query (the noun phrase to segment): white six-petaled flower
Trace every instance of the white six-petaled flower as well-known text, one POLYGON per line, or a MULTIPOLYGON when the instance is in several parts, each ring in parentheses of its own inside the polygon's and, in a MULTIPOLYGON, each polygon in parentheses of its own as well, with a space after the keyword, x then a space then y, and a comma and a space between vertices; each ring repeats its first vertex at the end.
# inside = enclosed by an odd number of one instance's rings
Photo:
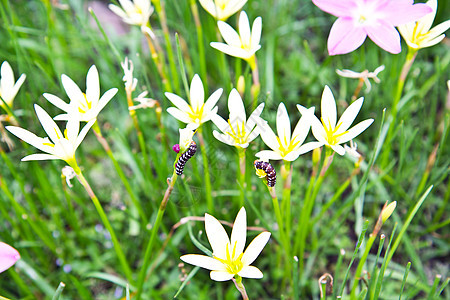
POLYGON ((200 3, 205 10, 215 18, 218 20, 224 21, 239 10, 245 5, 248 0, 200 0, 200 3))
POLYGON ((205 103, 204 99, 205 97, 203 84, 199 76, 195 73, 190 86, 190 91, 189 104, 183 99, 177 95, 172 93, 166 92, 165 95, 176 107, 168 107, 167 112, 177 119, 184 123, 195 125, 194 129, 198 128, 201 124, 208 121, 217 113, 218 107, 215 106, 221 95, 223 90, 221 89, 216 90, 207 100, 205 103))
POLYGON ((246 13, 242 11, 239 18, 239 33, 236 32, 231 26, 224 22, 220 21, 218 23, 218 27, 221 34, 226 43, 213 42, 209 45, 226 54, 244 59, 251 63, 251 60, 254 58, 255 52, 261 48, 260 42, 262 26, 262 17, 257 17, 253 23, 252 29, 250 31, 250 25, 248 17, 246 13))
MULTIPOLYGON (((340 145, 345 143, 353 139, 361 133, 373 123, 374 119, 368 119, 361 122, 349 129, 349 128, 355 119, 361 108, 364 98, 362 97, 353 102, 344 112, 338 122, 337 119, 337 111, 335 99, 329 87, 325 86, 322 96, 321 103, 321 121, 314 115, 312 115, 312 132, 315 138, 321 143, 330 147, 340 155, 344 155, 345 151, 344 147, 340 145)), ((298 104, 297 106, 301 113, 307 113, 307 109, 298 104)))
POLYGON ((25 80, 27 76, 23 73, 15 83, 13 70, 7 61, 4 61, 1 66, 0 92, 0 97, 3 101, 0 100, 0 107, 4 106, 3 100, 10 108, 12 106, 14 99, 18 92, 18 91, 25 80))
POLYGON ((450 28, 450 19, 432 28, 431 27, 435 18, 437 9, 437 0, 429 0, 426 4, 432 8, 432 12, 424 16, 417 21, 404 24, 397 26, 400 32, 408 46, 412 48, 417 50, 423 48, 432 46, 438 43, 443 40, 445 36, 443 33, 450 28))
POLYGON ((7 126, 6 129, 25 142, 42 151, 49 154, 33 154, 22 158, 22 161, 38 160, 47 160, 60 159, 65 161, 72 167, 76 164, 75 159, 75 152, 82 141, 95 121, 96 120, 92 120, 86 124, 79 133, 80 121, 74 117, 69 119, 66 126, 66 129, 63 134, 57 125, 49 115, 39 106, 35 103, 35 111, 40 122, 48 137, 44 138, 39 137, 29 131, 19 127, 13 126, 7 126))
POLYGON ((239 212, 235 220, 232 231, 230 240, 227 233, 218 220, 209 214, 205 214, 205 227, 207 236, 213 251, 213 257, 203 255, 191 254, 181 256, 181 260, 187 263, 211 270, 210 275, 211 279, 217 281, 225 281, 230 280, 236 275, 248 278, 262 278, 263 274, 258 268, 251 265, 259 255, 270 238, 270 232, 263 232, 256 236, 244 252, 246 240, 247 230, 246 212, 243 206, 239 212))
POLYGON ((220 130, 223 133, 220 133, 214 129, 213 134, 219 141, 229 145, 243 148, 247 148, 250 142, 254 140, 259 134, 259 129, 256 125, 260 115, 264 107, 264 103, 261 103, 253 112, 247 121, 244 105, 240 95, 236 89, 233 89, 230 93, 228 101, 228 106, 230 114, 227 122, 217 114, 212 117, 212 121, 220 130))
POLYGON ((51 103, 67 113, 59 115, 54 118, 56 120, 68 120, 69 118, 77 118, 81 121, 88 122, 96 119, 99 113, 114 96, 118 90, 117 88, 113 88, 105 92, 100 99, 100 86, 97 68, 93 65, 88 71, 86 81, 86 93, 83 93, 74 81, 64 74, 61 77, 64 88, 70 100, 69 104, 65 102, 55 95, 44 93, 43 96, 51 103))
POLYGON ((129 24, 134 25, 141 26, 146 26, 151 15, 154 9, 152 5, 150 0, 136 0, 132 1, 128 0, 119 0, 121 7, 113 4, 109 4, 109 8, 116 14, 123 19, 123 21, 129 24))
POLYGON ((255 155, 263 160, 279 160, 294 161, 301 155, 314 149, 321 146, 322 144, 318 142, 311 142, 303 144, 309 132, 311 125, 312 116, 314 113, 314 107, 310 108, 306 113, 302 111, 302 116, 298 122, 291 136, 291 128, 290 119, 284 104, 280 103, 278 107, 276 123, 278 136, 276 136, 266 121, 261 120, 258 124, 261 137, 266 145, 273 150, 264 150, 257 153, 255 155))

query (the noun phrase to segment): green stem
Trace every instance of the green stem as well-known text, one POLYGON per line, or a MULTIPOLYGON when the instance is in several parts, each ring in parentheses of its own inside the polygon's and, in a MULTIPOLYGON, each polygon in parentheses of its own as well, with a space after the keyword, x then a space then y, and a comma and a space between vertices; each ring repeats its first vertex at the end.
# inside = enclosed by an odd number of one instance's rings
POLYGON ((176 70, 175 60, 172 47, 172 43, 170 37, 170 33, 167 24, 167 19, 164 5, 164 1, 158 0, 151 1, 154 3, 155 9, 160 19, 160 23, 163 30, 165 40, 166 44, 166 48, 169 62, 170 70, 172 77, 174 87, 180 94, 180 88, 178 74, 176 70))
POLYGON ((204 80, 203 83, 205 90, 208 90, 207 78, 206 59, 204 47, 204 41, 202 25, 199 16, 197 1, 195 0, 190 0, 190 5, 192 14, 194 18, 194 20, 196 27, 197 33, 198 55, 200 62, 200 66, 201 78, 205 79, 204 80))
POLYGON ((252 101, 252 110, 255 110, 257 106, 258 99, 260 92, 260 86, 259 73, 257 61, 255 54, 247 61, 248 62, 251 68, 252 72, 252 85, 251 89, 252 101))
POLYGON ((199 141, 202 154, 203 165, 204 169, 204 180, 206 195, 207 205, 209 213, 212 214, 214 213, 214 204, 212 196, 211 178, 210 177, 209 165, 207 155, 207 151, 204 139, 202 134, 202 130, 201 126, 198 130, 199 141))
POLYGON ((108 142, 103 136, 100 127, 97 120, 94 124, 92 128, 99 142, 102 146, 115 167, 115 169, 126 189, 129 195, 141 218, 142 224, 147 224, 147 218, 141 205, 137 197, 133 191, 130 184, 125 175, 122 169, 117 161, 114 156, 108 142))
POLYGON ((239 206, 241 207, 243 206, 245 201, 246 187, 245 177, 246 169, 246 158, 245 154, 246 148, 244 148, 238 147, 239 159, 239 174, 240 194, 240 202, 239 206))
POLYGON ((350 299, 356 299, 356 288, 358 285, 359 280, 362 272, 363 267, 366 261, 373 244, 377 236, 377 235, 372 233, 369 238, 368 242, 367 242, 365 250, 358 264, 357 268, 355 272, 354 278, 350 299))
POLYGON ((285 213, 284 218, 284 226, 287 236, 291 235, 290 234, 291 224, 291 207, 290 200, 291 194, 292 172, 293 170, 290 161, 284 161, 284 169, 282 169, 281 173, 283 180, 284 185, 283 186, 281 208, 285 213))
MULTIPOLYGON (((149 265, 152 252, 153 245, 163 217, 169 198, 174 188, 174 186, 177 180, 178 176, 174 170, 167 189, 166 190, 164 197, 159 207, 156 219, 154 223, 149 241, 144 255, 144 259, 143 264, 140 270, 138 279, 136 299, 139 300, 143 291, 143 286, 146 276, 149 265)), ((179 155, 176 157, 178 161, 178 159, 179 155)))
POLYGON ((249 298, 247 294, 246 290, 242 282, 242 277, 238 276, 240 275, 235 275, 235 278, 232 278, 233 282, 234 282, 236 287, 241 294, 243 299, 244 300, 248 300, 249 298))
POLYGON ((408 52, 400 74, 397 84, 392 105, 391 114, 391 121, 387 135, 384 143, 386 147, 384 147, 383 156, 381 161, 381 165, 383 169, 390 163, 389 159, 389 155, 391 152, 391 148, 393 136, 396 126, 395 127, 397 116, 398 110, 398 106, 403 90, 406 78, 418 52, 416 49, 408 48, 408 52))
POLYGON ((128 263, 114 231, 99 200, 93 191, 88 182, 82 173, 75 160, 74 162, 70 164, 74 170, 80 182, 84 187, 89 195, 100 217, 103 224, 108 231, 111 237, 115 251, 120 263, 124 273, 129 283, 133 283, 132 273, 131 269, 128 263))

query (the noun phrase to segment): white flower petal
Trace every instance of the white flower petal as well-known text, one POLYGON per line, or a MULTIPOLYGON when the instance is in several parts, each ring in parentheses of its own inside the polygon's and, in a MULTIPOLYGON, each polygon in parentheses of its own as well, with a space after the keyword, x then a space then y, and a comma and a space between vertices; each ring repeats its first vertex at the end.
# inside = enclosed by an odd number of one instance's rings
POLYGON ((219 21, 217 24, 220 32, 223 38, 226 43, 227 44, 233 47, 240 47, 241 45, 241 40, 238 33, 229 25, 225 22, 219 21))
POLYGON ((253 263, 254 261, 259 255, 269 240, 270 238, 271 233, 269 232, 263 232, 253 239, 253 240, 249 245, 245 251, 241 260, 242 261, 244 265, 249 265, 253 263))
POLYGON ((337 114, 336 103, 333 95, 329 87, 325 86, 322 96, 321 103, 321 115, 325 126, 330 127, 331 125, 331 129, 334 129, 336 125, 337 118, 337 114))
POLYGON ((227 132, 230 128, 229 124, 223 118, 217 114, 216 114, 211 117, 211 121, 217 126, 222 133, 223 133, 227 132))
POLYGON ((246 212, 244 207, 242 207, 238 213, 234 222, 232 231, 231 236, 231 245, 230 254, 231 256, 234 250, 235 252, 235 257, 239 256, 243 251, 245 246, 246 241, 247 229, 246 212), (234 248, 236 242, 236 247, 233 251, 233 249, 234 248))
POLYGON ((260 135, 264 143, 270 148, 275 151, 279 149, 280 145, 279 145, 277 137, 274 133, 270 127, 267 122, 258 122, 257 125, 259 129, 260 135))
POLYGON ((265 104, 263 103, 261 103, 252 113, 248 119, 246 123, 246 131, 248 132, 252 130, 256 125, 260 118, 260 114, 261 114, 264 108, 265 104))
POLYGON ((211 257, 203 255, 191 254, 187 254, 189 255, 184 255, 179 258, 186 263, 201 267, 210 270, 225 270, 225 268, 223 264, 219 261, 211 257))
POLYGON ((348 141, 353 139, 360 134, 366 129, 373 123, 374 119, 368 119, 361 122, 349 129, 347 133, 343 134, 339 140, 339 143, 342 144, 348 142, 348 141))
POLYGON ((217 108, 214 108, 220 98, 224 89, 221 88, 217 90, 209 97, 204 105, 204 113, 213 115, 214 112, 214 115, 217 111, 217 109, 215 113, 214 110, 217 108))
POLYGON ((257 47, 260 43, 262 28, 262 19, 261 17, 257 17, 254 21, 252 26, 251 39, 251 48, 253 49, 257 47))
POLYGON ((285 106, 284 103, 281 102, 278 107, 276 123, 278 136, 280 140, 282 145, 287 148, 290 142, 291 138, 291 130, 290 119, 285 106))
POLYGON ((44 110, 38 105, 36 104, 34 105, 37 116, 43 128, 47 134, 48 136, 54 143, 58 140, 63 137, 62 133, 57 125, 48 114, 45 110, 44 110))
POLYGON ((89 130, 94 124, 97 121, 94 119, 90 121, 82 128, 82 129, 77 138, 75 144, 75 149, 78 148, 78 147, 84 139, 87 134, 89 130))
POLYGON ((345 149, 340 145, 330 145, 331 148, 340 155, 343 156, 345 153, 345 149))
POLYGON ((225 271, 211 271, 210 273, 210 277, 212 280, 219 281, 224 281, 231 280, 234 276, 234 274, 231 274, 225 271))
POLYGON ((166 92, 165 95, 172 103, 174 105, 180 110, 186 113, 192 111, 191 107, 190 107, 186 101, 177 95, 172 93, 166 92))
POLYGON ((70 100, 71 104, 76 102, 78 107, 78 103, 85 100, 84 99, 85 95, 83 93, 74 81, 66 75, 63 74, 61 77, 62 83, 65 90, 70 100))
POLYGON ((213 255, 221 259, 226 259, 227 257, 226 248, 227 250, 227 244, 230 248, 230 242, 227 234, 225 230, 218 220, 214 217, 208 214, 205 214, 205 228, 208 239, 213 250, 213 255))
POLYGON ((239 33, 241 42, 246 48, 250 47, 251 43, 251 33, 249 20, 247 15, 244 10, 240 13, 239 22, 239 33))
POLYGON ((241 97, 239 93, 236 89, 233 89, 230 93, 228 100, 228 104, 229 112, 230 112, 229 119, 231 124, 237 124, 235 123, 241 124, 246 122, 246 114, 244 105, 241 97))
POLYGON ((316 116, 314 116, 311 120, 311 126, 312 132, 315 138, 320 142, 328 145, 327 136, 322 124, 316 116))
MULTIPOLYGON (((300 118, 296 126, 292 135, 292 143, 298 143, 299 147, 305 140, 309 132, 311 126, 312 120, 312 115, 305 114, 305 115, 300 118)), ((312 114, 314 110, 314 108, 313 107, 312 110, 312 114)))
POLYGON ((258 279, 263 278, 263 274, 257 267, 251 266, 246 266, 242 268, 242 270, 237 274, 240 276, 246 278, 251 278, 258 279))
POLYGON ((13 126, 6 126, 5 128, 11 133, 20 139, 34 147, 42 151, 47 152, 48 152, 49 148, 52 149, 50 146, 43 145, 43 144, 46 140, 37 136, 33 133, 25 129, 19 127, 13 126))
POLYGON ((274 151, 268 150, 264 150, 255 154, 255 156, 265 161, 274 160, 282 160, 283 158, 279 153, 274 151))
POLYGON ((188 114, 182 111, 177 108, 173 107, 169 107, 168 109, 167 107, 167 112, 173 116, 175 118, 184 123, 186 123, 188 124, 192 122, 188 114))
POLYGON ((21 161, 26 161, 43 160, 57 160, 61 159, 61 158, 54 155, 48 154, 31 154, 21 159, 21 161))
POLYGON ((86 79, 86 98, 92 103, 92 107, 96 107, 98 103, 100 96, 100 89, 99 76, 98 71, 95 65, 92 65, 88 71, 86 79))
POLYGON ((58 97, 54 95, 46 93, 43 94, 43 95, 50 103, 64 111, 68 112, 69 110, 70 112, 70 105, 58 97))
POLYGON ((96 110, 96 118, 98 114, 109 102, 116 94, 118 91, 118 89, 117 88, 113 88, 105 92, 99 100, 98 103, 96 110))
POLYGON ((221 142, 231 146, 235 146, 234 140, 228 135, 224 134, 221 134, 215 130, 213 132, 214 137, 221 142))
POLYGON ((335 134, 337 135, 347 130, 351 125, 355 119, 359 112, 362 106, 364 98, 362 97, 355 101, 349 106, 347 108, 344 112, 339 120, 338 124, 340 125, 339 129, 337 130, 335 134))
POLYGON ((204 88, 201 80, 198 74, 195 74, 192 80, 190 88, 190 101, 192 109, 195 112, 199 111, 202 106, 203 106, 204 102, 204 88))
POLYGON ((312 150, 320 147, 324 145, 324 143, 320 142, 308 142, 310 143, 303 144, 299 149, 300 155, 304 154, 312 150))
POLYGON ((70 115, 68 114, 62 114, 55 116, 53 119, 57 121, 67 121, 69 119, 70 115))

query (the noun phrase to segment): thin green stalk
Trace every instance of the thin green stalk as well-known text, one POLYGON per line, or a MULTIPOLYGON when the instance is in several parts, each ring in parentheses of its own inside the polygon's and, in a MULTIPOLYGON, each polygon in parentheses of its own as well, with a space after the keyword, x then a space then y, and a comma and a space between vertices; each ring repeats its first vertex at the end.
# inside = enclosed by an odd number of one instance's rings
POLYGON ((214 214, 214 204, 212 196, 211 178, 210 177, 209 165, 207 155, 207 151, 204 139, 202 133, 202 129, 201 126, 198 130, 199 141, 202 154, 203 165, 204 171, 204 180, 206 196, 208 210, 210 214, 214 214))
POLYGON ((167 23, 167 19, 165 10, 164 1, 158 0, 152 0, 156 11, 159 17, 161 26, 162 27, 165 40, 166 44, 166 49, 168 57, 170 70, 172 77, 174 87, 180 94, 180 88, 178 74, 176 70, 175 59, 172 47, 172 43, 170 38, 170 34, 167 23))
POLYGON ((283 186, 281 208, 285 213, 283 220, 284 220, 286 235, 288 236, 290 235, 291 221, 291 207, 290 202, 291 192, 292 174, 293 170, 290 161, 284 161, 284 168, 281 173, 283 180, 284 185, 283 186))
POLYGON ((356 270, 354 276, 353 286, 352 287, 350 299, 355 299, 356 297, 356 288, 358 285, 359 280, 362 272, 362 269, 366 261, 373 244, 377 236, 377 235, 372 233, 371 235, 370 233, 369 239, 366 245, 365 250, 359 262, 356 270))
POLYGON ((235 278, 232 278, 233 282, 234 282, 236 287, 241 294, 243 299, 244 300, 248 300, 249 298, 246 292, 246 290, 242 282, 242 277, 238 276, 240 275, 235 275, 235 278))
POLYGON ((75 161, 75 164, 71 164, 80 182, 84 187, 89 195, 100 217, 103 224, 108 231, 111 237, 115 251, 127 280, 131 283, 133 282, 132 273, 131 269, 127 261, 124 253, 122 249, 116 236, 115 232, 112 227, 100 202, 95 194, 78 166, 75 161))
POLYGON ((244 148, 238 147, 239 161, 239 174, 240 194, 240 201, 239 205, 240 207, 244 205, 245 200, 246 188, 245 176, 246 172, 246 156, 245 154, 246 148, 244 148))
POLYGON ((190 0, 190 6, 192 14, 194 18, 195 26, 196 24, 197 36, 198 52, 198 56, 200 63, 200 70, 201 76, 204 80, 203 83, 205 90, 208 90, 207 78, 206 59, 204 47, 204 43, 203 30, 201 22, 199 16, 197 1, 198 0, 190 0))
POLYGON ((260 85, 259 74, 258 66, 256 56, 254 55, 253 57, 246 61, 249 63, 252 71, 252 85, 251 89, 252 101, 252 110, 256 109, 261 87, 260 85))
POLYGON ((97 120, 94 124, 92 128, 99 142, 102 146, 113 164, 115 169, 126 189, 131 199, 133 204, 136 208, 141 218, 142 223, 144 227, 147 222, 147 218, 142 207, 138 198, 133 191, 129 182, 122 169, 117 161, 114 156, 107 140, 103 136, 100 127, 97 120))
POLYGON ((396 122, 398 111, 398 106, 403 90, 406 78, 413 63, 417 54, 418 53, 416 49, 408 48, 408 52, 400 74, 397 84, 392 105, 391 114, 391 121, 384 145, 385 145, 383 155, 381 162, 381 165, 383 169, 389 164, 389 156, 391 152, 391 148, 393 135, 396 128, 396 122))
POLYGON ((281 243, 285 249, 286 257, 290 258, 290 245, 289 240, 284 228, 283 220, 279 204, 278 199, 276 195, 275 187, 268 187, 269 192, 272 199, 272 202, 274 209, 280 235, 281 243))
MULTIPOLYGON (((174 188, 175 183, 176 183, 178 176, 174 170, 167 189, 162 200, 158 210, 157 216, 153 226, 150 238, 145 252, 142 266, 140 270, 138 279, 137 288, 136 298, 137 300, 141 299, 141 295, 143 291, 143 286, 146 276, 148 267, 149 267, 152 251, 153 245, 163 217, 169 198, 174 188)), ((178 161, 178 159, 179 155, 176 157, 178 161)))

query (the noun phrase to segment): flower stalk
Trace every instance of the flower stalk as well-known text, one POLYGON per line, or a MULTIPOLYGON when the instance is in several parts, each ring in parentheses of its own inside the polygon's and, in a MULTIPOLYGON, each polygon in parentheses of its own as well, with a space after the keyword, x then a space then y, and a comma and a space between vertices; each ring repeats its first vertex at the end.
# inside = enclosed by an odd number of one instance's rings
POLYGON ((235 278, 232 278, 232 280, 234 283, 236 287, 241 294, 243 298, 243 300, 247 300, 249 299, 244 286, 242 282, 242 277, 238 276, 240 275, 235 275, 235 278))
POLYGON ((252 72, 252 85, 251 89, 252 101, 252 109, 255 109, 257 105, 258 99, 260 92, 261 87, 259 77, 259 70, 258 68, 256 56, 254 55, 248 62, 251 68, 252 72))
MULTIPOLYGON (((204 41, 203 34, 203 30, 199 14, 197 2, 196 0, 190 0, 190 6, 197 32, 198 56, 200 60, 200 67, 201 77, 203 78, 207 78, 207 74, 205 56, 204 41)), ((206 90, 208 90, 208 87, 207 80, 205 80, 204 85, 206 90)))
POLYGON ((240 194, 240 201, 239 205, 243 207, 245 200, 246 188, 247 186, 245 181, 246 167, 246 148, 237 147, 238 152, 239 156, 239 174, 240 194))
POLYGON ((110 223, 104 210, 99 200, 92 189, 88 182, 82 173, 75 160, 69 165, 74 169, 74 170, 80 183, 82 184, 92 201, 98 213, 103 224, 110 234, 114 249, 121 265, 123 271, 128 282, 132 283, 133 281, 131 269, 127 261, 124 253, 120 245, 114 230, 110 223))
POLYGON ((107 140, 103 136, 99 125, 97 120, 94 124, 92 128, 97 139, 104 149, 113 164, 115 169, 126 189, 131 199, 133 204, 137 209, 143 225, 147 224, 147 218, 141 205, 137 197, 133 191, 130 184, 127 179, 122 169, 114 156, 107 140))
POLYGON ((207 155, 207 151, 205 143, 202 132, 202 128, 200 127, 199 126, 198 133, 199 141, 202 154, 203 165, 204 173, 204 179, 206 196, 208 211, 210 212, 214 212, 214 202, 212 197, 211 176, 210 178, 209 164, 207 155))

